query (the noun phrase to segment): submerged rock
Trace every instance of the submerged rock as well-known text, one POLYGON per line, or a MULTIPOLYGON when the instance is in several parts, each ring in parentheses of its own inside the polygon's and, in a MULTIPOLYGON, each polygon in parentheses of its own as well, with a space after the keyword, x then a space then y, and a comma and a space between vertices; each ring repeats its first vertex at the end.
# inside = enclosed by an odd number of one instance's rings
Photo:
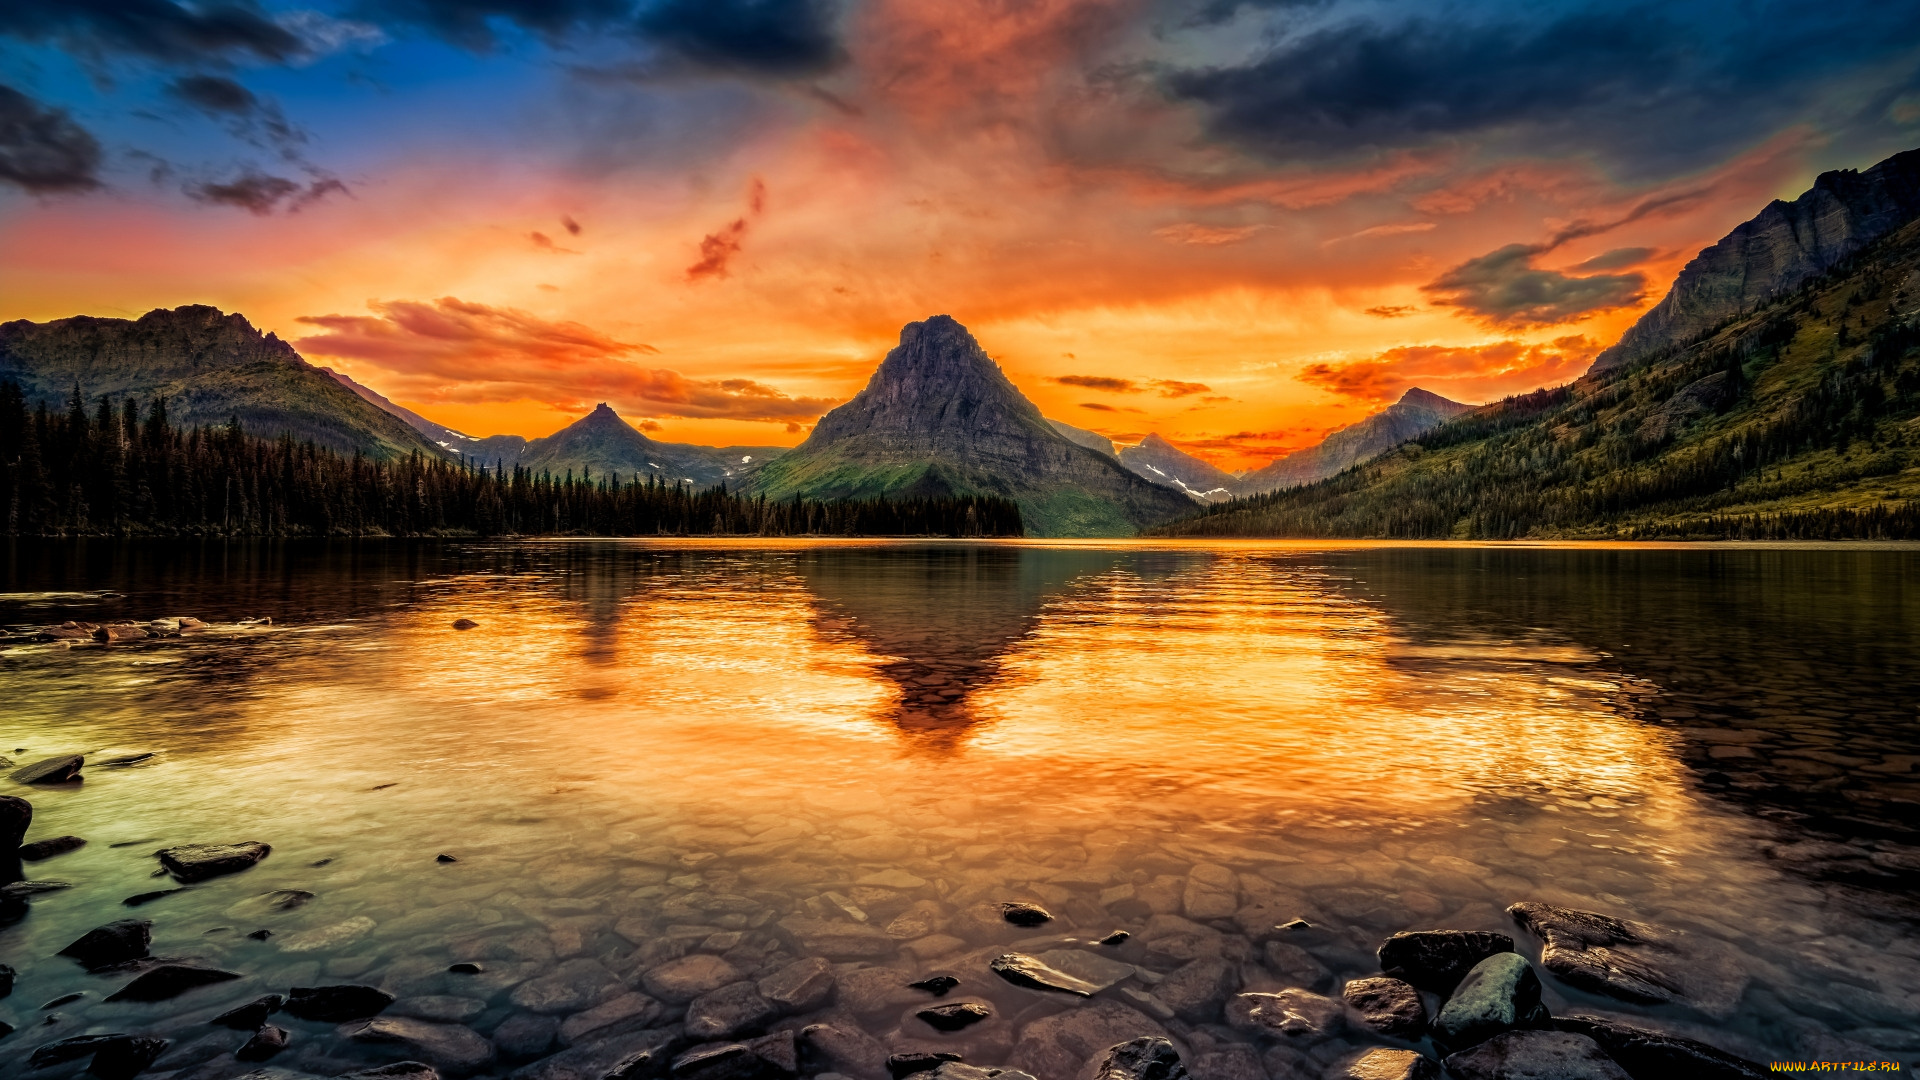
POLYGON ((249 840, 238 844, 186 845, 163 849, 157 853, 163 867, 180 882, 195 882, 248 869, 266 857, 271 851, 270 845, 249 840))
POLYGON ((264 1023, 254 1033, 252 1037, 235 1052, 235 1059, 242 1061, 254 1062, 268 1060, 289 1046, 290 1034, 286 1029, 264 1023))
POLYGON ((873 1080, 883 1073, 888 1052, 884 1045, 853 1025, 820 1023, 804 1027, 798 1035, 804 1057, 838 1072, 873 1080))
POLYGON ((992 1017, 992 1010, 987 1004, 973 1002, 961 1002, 931 1007, 918 1011, 915 1015, 934 1029, 943 1032, 958 1031, 992 1017))
POLYGON ((492 1031, 492 1040, 500 1056, 511 1063, 528 1061, 545 1055, 553 1046, 561 1023, 557 1018, 527 1013, 517 1013, 503 1021, 492 1031))
POLYGON ((1475 965, 1493 955, 1514 952, 1514 940, 1507 935, 1480 931, 1435 930, 1395 933, 1379 946, 1378 957, 1383 972, 1434 993, 1448 995, 1475 965))
POLYGON ((1440 1066, 1432 1059, 1412 1050, 1377 1048, 1368 1051, 1352 1062, 1339 1075, 1340 1080, 1439 1080, 1441 1073, 1440 1066))
POLYGON ((733 1039, 742 1035, 759 1033, 780 1016, 780 1008, 761 996, 755 984, 748 981, 740 981, 694 999, 688 1007, 684 1028, 690 1038, 705 1040, 733 1039))
POLYGON ((798 1070, 793 1033, 787 1032, 759 1039, 693 1048, 672 1061, 671 1076, 676 1080, 778 1080, 795 1075, 798 1070))
POLYGON ((262 1026, 272 1014, 280 1010, 287 1000, 283 995, 269 994, 214 1017, 209 1023, 239 1030, 254 1030, 262 1026))
POLYGON ((1054 970, 1063 972, 1102 991, 1133 976, 1136 969, 1131 965, 1083 949, 1051 949, 1036 954, 1036 958, 1054 970))
MULTIPOLYGON (((651 1023, 662 1015, 664 1009, 659 1001, 639 992, 627 992, 567 1018, 559 1027, 559 1035, 563 1044, 572 1045, 615 1025, 637 1026, 651 1023)), ((467 1020, 472 1016, 442 1016, 428 1019, 467 1020)), ((484 1011, 485 1002, 474 1001, 473 1015, 484 1011)))
POLYGON ((1387 977, 1379 977, 1349 981, 1343 991, 1344 1000, 1358 1013, 1363 1024, 1378 1033, 1396 1038, 1417 1039, 1424 1033, 1428 1019, 1425 1005, 1416 989, 1410 983, 1387 977))
POLYGON ((444 1073, 458 1076, 476 1072, 493 1062, 495 1052, 488 1040, 463 1025, 437 1023, 405 1017, 384 1016, 349 1025, 341 1031, 346 1037, 361 1042, 402 1046, 407 1053, 424 1059, 444 1073))
POLYGON ((941 997, 960 984, 959 980, 951 976, 943 975, 939 975, 907 984, 911 988, 923 990, 937 997, 941 997))
POLYGON ((1168 1032, 1153 1019, 1135 1009, 1106 998, 1097 998, 1082 1006, 1027 1023, 1006 1062, 1010 1067, 1053 1080, 1072 1077, 1093 1057, 1120 1043, 1141 1038, 1167 1038, 1168 1032))
POLYGON ((1322 993, 1332 986, 1332 971, 1315 956, 1299 946, 1288 942, 1267 941, 1263 949, 1266 965, 1284 980, 1295 985, 1322 993))
POLYGON ((76 1036, 57 1040, 37 1047, 28 1058, 30 1068, 40 1069, 86 1057, 113 1043, 134 1037, 123 1033, 76 1036))
POLYGON ((1511 1031, 1495 1036, 1478 1045, 1448 1056, 1443 1063, 1449 1076, 1464 1080, 1633 1080, 1592 1038, 1574 1033, 1547 1031, 1511 1031))
POLYGON ((1080 1075, 1082 1080, 1186 1080, 1189 1072, 1168 1039, 1161 1037, 1141 1037, 1112 1046, 1089 1062, 1080 1075))
POLYGON ((674 1003, 682 1003, 744 979, 743 973, 721 958, 706 953, 695 953, 659 965, 646 971, 640 979, 648 992, 662 1000, 674 1003))
POLYGON ((376 1016, 396 1000, 393 995, 374 987, 355 984, 338 984, 318 987, 293 987, 283 1007, 286 1012, 301 1019, 336 1023, 376 1016))
POLYGON ((912 1075, 930 1073, 946 1063, 960 1063, 964 1061, 960 1054, 941 1052, 912 1051, 888 1056, 886 1067, 893 1080, 899 1080, 912 1075))
POLYGON ((110 1002, 121 1001, 155 1002, 170 999, 195 988, 241 978, 238 972, 180 964, 163 964, 147 971, 105 999, 110 1002))
POLYGON ((1676 1076, 1691 1080, 1761 1080, 1771 1075, 1765 1067, 1700 1041, 1593 1016, 1575 1015, 1555 1018, 1550 1023, 1555 1030, 1583 1035, 1592 1039, 1635 1080, 1665 1080, 1676 1076))
POLYGON ((1456 1049, 1471 1046, 1511 1029, 1538 1026, 1546 1022, 1549 1014, 1541 1001, 1542 987, 1530 964, 1515 953, 1500 953, 1483 960, 1472 969, 1432 1023, 1435 1040, 1456 1049))
POLYGON ((453 621, 451 625, 453 629, 462 631, 476 628, 480 625, 477 621, 463 617, 453 621))
POLYGON ((1273 993, 1247 993, 1234 996, 1226 1005, 1226 1015, 1229 1025, 1241 1030, 1283 1037, 1317 1039, 1330 1035, 1344 1027, 1345 1010, 1339 1001, 1296 988, 1273 993))
POLYGON ((1224 959, 1215 957, 1202 957, 1191 961, 1170 973, 1152 988, 1154 995, 1171 1008, 1182 1018, 1194 1022, 1207 1022, 1217 1017, 1220 1006, 1237 987, 1236 966, 1224 959))
POLYGON ((790 937, 798 951, 820 956, 832 961, 846 961, 890 957, 899 949, 899 943, 882 929, 857 922, 819 919, 795 915, 780 919, 778 924, 790 937))
POLYGON ((1090 997, 1101 988, 1052 967, 1034 957, 1017 953, 1008 953, 995 958, 989 964, 989 968, 1007 982, 1030 989, 1060 992, 1080 997, 1090 997))
POLYGON ((1646 950, 1625 949, 1621 946, 1651 946, 1672 936, 1646 924, 1630 922, 1602 914, 1525 901, 1511 906, 1507 912, 1543 940, 1542 963, 1547 969, 1578 988, 1641 1004, 1663 1004, 1680 991, 1676 979, 1663 971, 1646 950))
MULTIPOLYGON (((340 1075, 336 1080, 440 1080, 439 1073, 432 1067, 422 1062, 405 1061, 340 1075)), ((249 1080, 259 1074, 249 1074, 238 1080, 249 1080)))
POLYGON ((152 922, 145 920, 118 920, 90 931, 61 950, 56 954, 75 960, 88 969, 97 969, 149 956, 152 922))
POLYGON ((84 838, 68 835, 22 845, 19 849, 19 855, 23 860, 32 861, 42 860, 72 851, 84 846, 87 842, 84 838))
POLYGON ((10 776, 14 781, 25 784, 49 784, 66 782, 79 778, 86 758, 82 755, 56 755, 38 761, 14 771, 10 776))
POLYGON ((759 992, 764 998, 790 1012, 799 1013, 809 1012, 825 1004, 833 992, 835 981, 832 966, 825 958, 814 957, 796 961, 757 982, 759 992))
POLYGON ((10 966, 0 963, 0 1000, 11 995, 18 973, 10 966))

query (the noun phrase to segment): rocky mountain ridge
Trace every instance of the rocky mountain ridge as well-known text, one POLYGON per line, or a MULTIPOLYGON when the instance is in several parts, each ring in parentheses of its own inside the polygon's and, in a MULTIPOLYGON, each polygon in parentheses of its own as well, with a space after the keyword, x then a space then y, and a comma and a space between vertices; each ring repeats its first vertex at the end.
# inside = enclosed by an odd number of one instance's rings
POLYGON ((1329 434, 1322 442, 1277 459, 1267 465, 1241 476, 1236 494, 1255 495, 1312 483, 1388 452, 1400 444, 1430 432, 1448 420, 1474 408, 1416 387, 1408 389, 1394 405, 1357 423, 1329 434))

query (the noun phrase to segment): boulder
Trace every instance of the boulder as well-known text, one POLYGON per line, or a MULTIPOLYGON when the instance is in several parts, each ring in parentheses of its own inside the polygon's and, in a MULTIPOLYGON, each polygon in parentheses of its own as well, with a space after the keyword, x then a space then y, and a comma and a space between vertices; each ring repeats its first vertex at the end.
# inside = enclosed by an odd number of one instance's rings
POLYGON ((264 843, 249 841, 236 844, 183 845, 160 850, 157 854, 163 867, 177 880, 190 883, 245 870, 258 863, 270 853, 272 847, 264 843))
POLYGON ((85 760, 83 755, 58 755, 45 758, 16 770, 11 775, 11 779, 21 784, 46 784, 63 783, 79 778, 85 760))
POLYGON ((756 985, 749 981, 740 981, 694 999, 688 1006, 685 1027, 688 1037, 697 1040, 727 1040, 750 1034, 758 1034, 781 1015, 781 1009, 760 995, 756 985))
POLYGON ((90 931, 61 950, 56 954, 75 960, 88 969, 96 969, 148 957, 152 923, 146 920, 118 920, 90 931))
POLYGON ((22 845, 19 849, 20 858, 27 861, 35 861, 42 860, 72 851, 84 846, 88 842, 79 836, 67 835, 22 845))
POLYGON ((20 845, 31 823, 33 813, 31 804, 27 800, 12 796, 0 796, 0 856, 15 851, 20 845))
POLYGON ((884 1073, 888 1052, 885 1046, 851 1023, 822 1023, 804 1027, 798 1035, 803 1061, 818 1064, 834 1071, 869 1080, 875 1080, 884 1073))
POLYGON ((1054 968, 1035 957, 1017 953, 1007 953, 994 958, 989 964, 989 969, 1011 984, 1031 989, 1064 993, 1080 997, 1090 997, 1101 988, 1054 968))
POLYGON ((235 1059, 242 1061, 255 1062, 268 1060, 289 1046, 290 1034, 286 1029, 268 1024, 264 1024, 254 1032, 251 1038, 235 1052, 235 1059))
POLYGON ((1632 922, 1597 913, 1525 901, 1511 906, 1507 912, 1543 940, 1542 963, 1546 968, 1575 987, 1640 1004, 1664 1004, 1680 990, 1677 979, 1663 971, 1657 957, 1674 935, 1643 923, 1632 922))
POLYGON ((1349 981, 1343 991, 1343 997, 1359 1016, 1362 1024, 1380 1034, 1394 1038, 1417 1040, 1424 1034, 1428 1019, 1425 1005, 1416 989, 1410 983, 1387 977, 1379 977, 1349 981))
POLYGON ((1340 1002, 1309 991, 1293 988, 1274 993, 1245 993, 1234 996, 1226 1004, 1226 1017, 1229 1025, 1237 1029, 1260 1034, 1299 1039, 1320 1039, 1335 1033, 1344 1027, 1345 1010, 1340 1002))
POLYGON ((89 1073, 101 1080, 129 1080, 147 1069, 168 1048, 169 1040, 157 1037, 123 1036, 98 1048, 88 1069, 89 1073))
POLYGON ((890 1055, 886 1062, 887 1071, 894 1080, 902 1080, 906 1077, 927 1074, 948 1063, 964 1063, 961 1055, 948 1052, 908 1051, 890 1055))
POLYGON ((206 968, 183 964, 163 964, 146 971, 105 999, 110 1002, 119 1001, 154 1002, 168 1000, 195 988, 241 978, 239 973, 220 969, 206 968))
POLYGON ((353 1023, 342 1028, 342 1034, 355 1041, 400 1046, 411 1057, 422 1058, 443 1073, 458 1076, 472 1074, 491 1064, 494 1059, 493 1046, 483 1037, 463 1025, 435 1023, 406 1017, 384 1016, 353 1023))
POLYGON ((1163 1037, 1142 1037, 1111 1046, 1087 1063, 1079 1074, 1080 1080, 1187 1080, 1187 1069, 1169 1040, 1163 1037))
POLYGON ((946 1032, 958 1031, 992 1017, 992 1009, 987 1004, 975 1002, 958 1002, 922 1009, 914 1014, 937 1031, 946 1032))
POLYGON ((1584 1035, 1592 1039, 1635 1080, 1664 1080, 1671 1077, 1684 1077, 1688 1080, 1761 1080, 1772 1075, 1764 1066, 1695 1040, 1594 1016, 1575 1015, 1555 1018, 1550 1023, 1555 1030, 1584 1035))
POLYGON ((696 953, 666 962, 648 970, 641 976, 641 982, 648 992, 661 1000, 673 1003, 684 1003, 744 979, 743 973, 719 957, 703 953, 696 953))
POLYGON ((1377 1048, 1368 1051, 1347 1065, 1344 1071, 1338 1074, 1339 1080, 1440 1080, 1441 1067, 1432 1059, 1412 1050, 1377 1048))
POLYGON ((280 1010, 287 1000, 282 995, 272 994, 261 997, 216 1016, 209 1023, 239 1030, 255 1030, 262 1026, 272 1014, 280 1010))
POLYGON ((1110 999, 1096 998, 1082 1006, 1026 1023, 1007 1061, 1007 1066, 1050 1080, 1074 1076, 1089 1060, 1120 1043, 1147 1037, 1167 1038, 1168 1032, 1156 1021, 1137 1010, 1110 999))
POLYGON ((1177 968, 1153 987, 1153 994, 1183 1019, 1195 1022, 1208 1022, 1217 1019, 1222 1002, 1237 988, 1236 966, 1223 959, 1214 957, 1202 957, 1177 968))
POLYGON ((1459 1080, 1633 1080, 1593 1039, 1576 1033, 1530 1030, 1501 1033, 1471 1048, 1449 1055, 1443 1062, 1448 1075, 1459 1080))
POLYGON ((1024 928, 1036 927, 1053 920, 1053 915, 1038 905, 1026 902, 1009 902, 1000 904, 1001 915, 1005 922, 1024 928))
POLYGON ((810 957, 789 964, 759 981, 757 986, 761 996, 791 1013, 806 1013, 823 1006, 832 995, 835 983, 831 962, 819 957, 810 957))
POLYGON ((1445 997, 1475 965, 1496 954, 1514 952, 1514 940, 1507 935, 1480 931, 1435 930, 1395 933, 1379 946, 1378 957, 1383 973, 1445 997))
POLYGON ((394 1002, 394 996, 375 987, 353 984, 338 984, 318 987, 293 987, 283 1008, 287 1013, 302 1019, 336 1023, 376 1016, 394 1002))
POLYGON ((819 919, 796 915, 780 919, 777 925, 787 934, 798 952, 824 957, 836 962, 890 957, 899 949, 899 943, 881 929, 856 922, 819 919))
POLYGON ((1541 984, 1528 961, 1514 953, 1500 953, 1483 960, 1472 969, 1440 1011, 1432 1026, 1435 1040, 1453 1049, 1466 1048, 1511 1029, 1539 1027, 1548 1020, 1547 1010, 1541 1002, 1541 984))

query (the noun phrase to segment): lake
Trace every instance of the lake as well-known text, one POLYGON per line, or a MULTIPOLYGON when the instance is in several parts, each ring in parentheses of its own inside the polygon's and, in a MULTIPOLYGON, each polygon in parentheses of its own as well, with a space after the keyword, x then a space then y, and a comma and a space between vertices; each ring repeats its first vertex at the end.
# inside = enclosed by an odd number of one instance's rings
POLYGON ((801 1070, 880 1078, 887 1054, 953 1052, 970 1063, 1071 1080, 1088 1054, 1138 1033, 1167 1033, 1198 1080, 1330 1077, 1368 1046, 1434 1047, 1376 1034, 1349 1015, 1292 1035, 1233 1022, 1230 995, 1298 988, 1338 998, 1344 982, 1380 974, 1379 943, 1400 930, 1498 931, 1535 965, 1550 1012, 1610 1017, 1693 1037, 1752 1060, 1913 1060, 1920 1049, 1920 549, 1898 546, 1422 546, 1333 543, 397 542, 17 545, 7 550, 0 610, 0 751, 21 766, 58 753, 88 756, 82 781, 0 786, 34 805, 29 841, 75 834, 86 846, 23 866, 26 878, 66 882, 0 933, 0 959, 20 973, 1 1009, 0 1075, 77 1075, 86 1059, 29 1071, 31 1049, 76 1034, 126 1032, 169 1040, 148 1074, 217 1080, 262 1067, 232 1059, 249 1033, 207 1024, 228 1008, 300 985, 369 984, 395 996, 383 1029, 275 1014, 290 1038, 271 1066, 318 1077, 432 1057, 446 1074, 589 1080, 687 1022, 716 1040, 798 1031, 801 1070), (1647 923, 1624 952, 1650 959, 1666 999, 1630 1001, 1579 987, 1541 966, 1541 940, 1506 910, 1527 901, 1647 923), (155 1003, 104 1000, 153 961, 95 974, 56 953, 96 925, 151 919, 151 954, 241 975, 155 1003), (176 888, 153 854, 174 844, 270 843, 258 865, 129 907, 126 898, 176 888), (208 628, 114 645, 36 640, 48 625, 183 616, 208 628), (1091 999, 1012 984, 987 966, 1010 951, 1038 956, 1096 986, 1091 999), (946 1033, 920 1013, 957 1002, 986 1018, 946 1033), (999 904, 1038 904, 1053 920, 1016 927, 999 904), (960 980, 943 998, 906 984, 940 973, 960 980))

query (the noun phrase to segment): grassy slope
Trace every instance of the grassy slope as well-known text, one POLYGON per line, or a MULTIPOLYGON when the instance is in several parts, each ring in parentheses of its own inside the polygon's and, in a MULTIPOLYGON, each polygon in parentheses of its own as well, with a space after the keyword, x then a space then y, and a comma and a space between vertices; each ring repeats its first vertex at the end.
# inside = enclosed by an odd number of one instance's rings
POLYGON ((1013 498, 1020 506, 1024 525, 1028 535, 1058 537, 1105 537, 1134 535, 1137 530, 1120 506, 1108 500, 1069 488, 1040 492, 1014 491, 992 477, 936 463, 918 462, 889 466, 875 466, 836 460, 824 455, 804 460, 786 457, 773 460, 752 479, 753 491, 776 501, 800 495, 816 499, 851 498, 855 499, 955 495, 993 495, 1013 498))
POLYGON ((1920 353, 1915 311, 1920 308, 1920 223, 1913 223, 1797 292, 1733 320, 1688 346, 1571 385, 1477 410, 1372 462, 1305 488, 1232 503, 1154 531, 1164 534, 1495 538, 1759 535, 1782 515, 1883 510, 1911 515, 1920 496, 1920 353))

